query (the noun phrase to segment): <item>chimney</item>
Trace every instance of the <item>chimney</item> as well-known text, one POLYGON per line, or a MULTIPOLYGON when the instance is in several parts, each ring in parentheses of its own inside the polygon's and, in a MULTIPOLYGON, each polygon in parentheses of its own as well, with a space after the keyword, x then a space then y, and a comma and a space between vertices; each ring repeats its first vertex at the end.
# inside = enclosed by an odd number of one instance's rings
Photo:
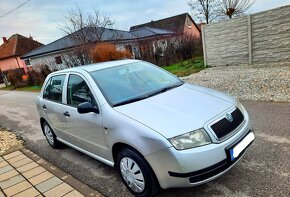
POLYGON ((33 40, 33 38, 30 34, 29 39, 33 40))
POLYGON ((7 43, 8 41, 6 37, 2 37, 4 43, 7 43))

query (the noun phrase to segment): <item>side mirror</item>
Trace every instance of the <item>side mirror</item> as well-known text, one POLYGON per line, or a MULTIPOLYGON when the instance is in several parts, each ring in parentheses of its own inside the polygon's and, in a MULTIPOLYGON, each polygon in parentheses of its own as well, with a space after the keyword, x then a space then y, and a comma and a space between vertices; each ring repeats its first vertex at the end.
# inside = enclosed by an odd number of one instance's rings
POLYGON ((81 114, 90 113, 88 112, 93 112, 99 114, 99 110, 98 106, 94 106, 89 102, 85 102, 80 104, 79 104, 77 108, 78 112, 81 114))

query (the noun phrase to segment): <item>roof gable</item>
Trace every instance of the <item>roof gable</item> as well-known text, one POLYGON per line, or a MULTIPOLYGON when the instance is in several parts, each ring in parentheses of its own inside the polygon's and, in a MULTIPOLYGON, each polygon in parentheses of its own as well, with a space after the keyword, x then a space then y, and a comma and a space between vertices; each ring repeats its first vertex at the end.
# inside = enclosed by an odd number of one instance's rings
POLYGON ((34 49, 44 45, 30 38, 28 38, 18 34, 14 34, 5 42, 0 46, 0 59, 1 59, 18 56, 22 56, 22 55, 31 51, 34 49))
POLYGON ((177 33, 183 33, 186 22, 187 17, 189 17, 189 18, 195 25, 197 27, 194 21, 187 12, 182 14, 178 15, 167 18, 162 19, 155 21, 153 21, 146 23, 130 27, 130 31, 135 30, 141 28, 148 27, 162 29, 171 31, 177 33))

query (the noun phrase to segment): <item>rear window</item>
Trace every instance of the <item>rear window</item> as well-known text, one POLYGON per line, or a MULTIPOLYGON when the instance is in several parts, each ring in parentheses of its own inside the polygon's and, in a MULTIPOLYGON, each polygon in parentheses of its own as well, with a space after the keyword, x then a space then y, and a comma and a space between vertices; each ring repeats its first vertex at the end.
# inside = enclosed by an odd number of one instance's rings
POLYGON ((59 76, 55 76, 51 77, 46 86, 43 94, 43 98, 46 99, 57 102, 61 103, 62 101, 63 86, 65 78, 65 75, 57 75, 59 76))

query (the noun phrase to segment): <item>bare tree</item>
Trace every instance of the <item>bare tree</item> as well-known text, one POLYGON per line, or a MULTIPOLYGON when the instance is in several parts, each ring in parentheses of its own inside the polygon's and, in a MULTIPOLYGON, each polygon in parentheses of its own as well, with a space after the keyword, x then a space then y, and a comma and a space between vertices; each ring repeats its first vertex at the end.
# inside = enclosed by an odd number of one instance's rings
POLYGON ((112 27, 113 23, 110 17, 104 14, 101 14, 100 11, 94 9, 90 12, 84 13, 77 5, 76 8, 69 11, 65 17, 66 21, 64 25, 60 25, 59 29, 69 36, 64 42, 65 46, 72 49, 63 53, 62 56, 64 61, 68 67, 73 67, 78 65, 82 65, 92 63, 91 53, 91 49, 96 45, 92 44, 94 43, 102 41, 106 28, 112 27))
POLYGON ((218 9, 220 13, 230 18, 231 18, 234 16, 239 16, 245 14, 246 11, 253 6, 253 4, 257 1, 255 0, 220 0, 219 2, 218 9))
POLYGON ((191 8, 193 17, 199 19, 200 21, 200 22, 208 24, 218 18, 218 8, 217 10, 218 1, 216 0, 188 0, 187 3, 190 7, 191 8))

